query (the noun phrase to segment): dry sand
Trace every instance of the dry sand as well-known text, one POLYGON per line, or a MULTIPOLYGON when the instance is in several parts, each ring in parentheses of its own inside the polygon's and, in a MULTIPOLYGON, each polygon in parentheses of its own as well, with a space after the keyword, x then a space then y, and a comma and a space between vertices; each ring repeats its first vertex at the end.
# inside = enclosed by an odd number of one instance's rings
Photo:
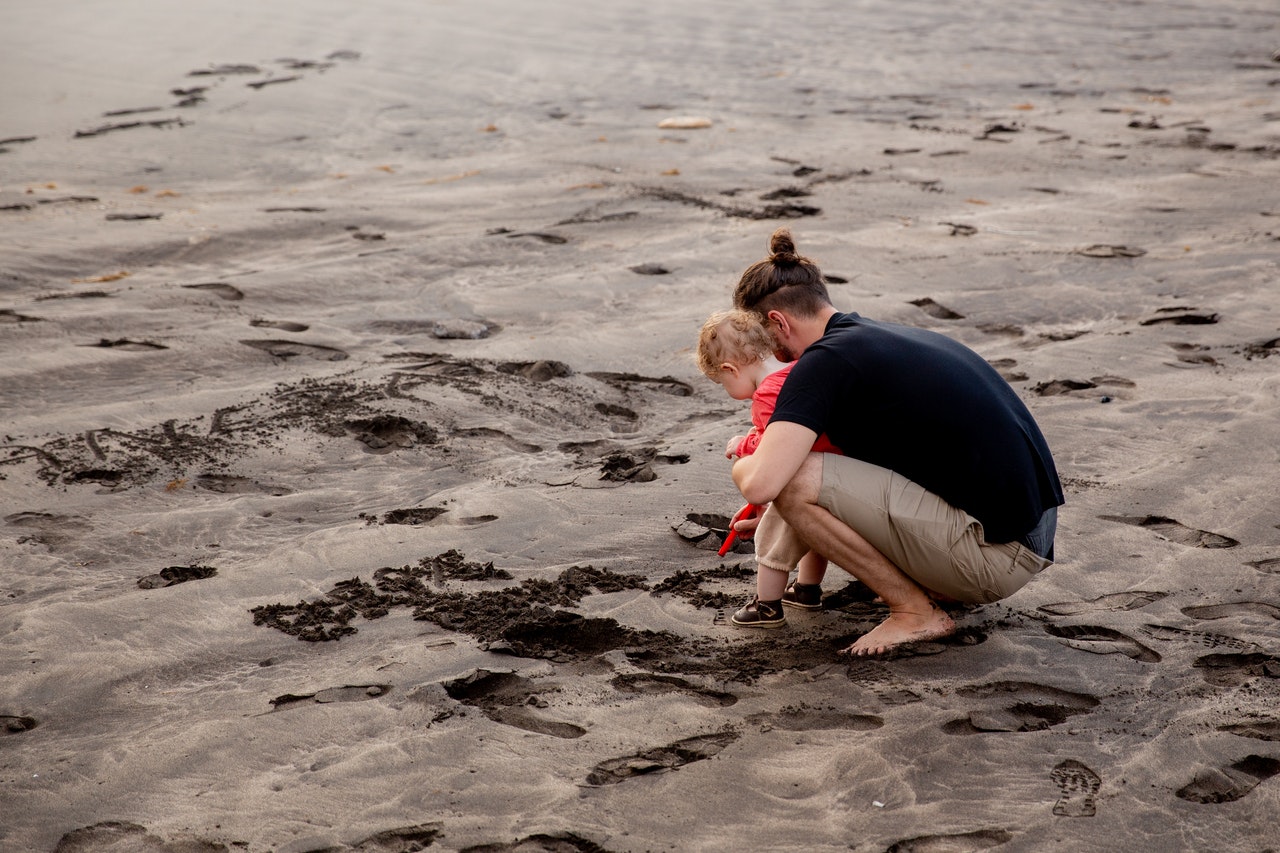
POLYGON ((1280 847, 1280 513, 1278 509, 1280 144, 1280 13, 1273 0, 950 2, 313 2, 55 2, 8 5, 0 42, 0 392, 0 850, 459 850, 1260 851, 1280 847), (724 615, 751 593, 750 553, 715 557, 726 516, 739 505, 720 450, 748 413, 696 373, 689 350, 698 327, 782 223, 830 275, 837 307, 949 333, 991 360, 1026 399, 1051 443, 1067 490, 1055 566, 1004 603, 956 610, 960 634, 883 661, 842 661, 834 652, 884 615, 834 568, 827 578, 828 609, 763 638, 731 628, 724 615), (710 127, 662 129, 660 121, 692 115, 710 127))

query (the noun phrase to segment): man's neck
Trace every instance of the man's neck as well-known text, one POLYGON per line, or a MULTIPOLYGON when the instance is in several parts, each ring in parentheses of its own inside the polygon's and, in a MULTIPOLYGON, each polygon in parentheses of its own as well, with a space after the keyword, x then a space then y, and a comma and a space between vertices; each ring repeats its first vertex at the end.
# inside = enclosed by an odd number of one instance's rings
POLYGON ((799 341, 802 345, 802 350, 816 342, 824 335, 828 322, 832 316, 838 313, 834 307, 828 306, 811 317, 793 319, 793 324, 799 341))

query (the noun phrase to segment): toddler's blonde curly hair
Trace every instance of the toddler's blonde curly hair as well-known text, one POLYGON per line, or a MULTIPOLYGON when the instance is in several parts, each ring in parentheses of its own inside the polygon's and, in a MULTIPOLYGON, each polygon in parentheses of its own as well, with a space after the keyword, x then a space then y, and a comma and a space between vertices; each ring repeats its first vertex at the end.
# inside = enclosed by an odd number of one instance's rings
POLYGON ((749 364, 767 357, 773 353, 773 341, 756 314, 736 309, 714 313, 707 319, 700 331, 696 355, 698 367, 709 379, 718 382, 721 371, 720 366, 726 362, 738 365, 749 364))

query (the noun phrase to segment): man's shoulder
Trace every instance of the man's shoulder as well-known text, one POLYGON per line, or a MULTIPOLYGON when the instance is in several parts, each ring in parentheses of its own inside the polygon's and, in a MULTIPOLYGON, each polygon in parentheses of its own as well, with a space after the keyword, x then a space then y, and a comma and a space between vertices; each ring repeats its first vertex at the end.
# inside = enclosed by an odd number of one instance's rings
POLYGON ((836 312, 828 319, 826 330, 829 333, 833 331, 865 325, 873 322, 855 312, 836 312))
POLYGON ((829 345, 833 348, 856 347, 861 349, 894 351, 901 348, 914 349, 920 346, 955 346, 957 342, 945 335, 931 330, 887 321, 870 319, 851 312, 847 314, 836 314, 830 320, 826 333, 818 343, 829 345))

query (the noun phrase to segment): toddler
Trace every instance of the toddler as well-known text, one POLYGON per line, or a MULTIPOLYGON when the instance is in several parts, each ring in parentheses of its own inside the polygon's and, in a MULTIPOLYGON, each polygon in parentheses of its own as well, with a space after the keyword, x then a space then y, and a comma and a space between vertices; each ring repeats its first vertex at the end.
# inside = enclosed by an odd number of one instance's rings
MULTIPOLYGON (((781 364, 773 355, 773 340, 753 313, 737 310, 714 313, 704 324, 700 333, 697 351, 698 366, 707 377, 723 386, 732 399, 751 400, 752 427, 745 436, 735 436, 727 445, 725 455, 730 459, 749 455, 755 451, 776 405, 777 396, 792 365, 781 364)), ((828 560, 811 550, 798 563, 796 581, 788 585, 786 573, 758 564, 756 597, 734 614, 731 621, 741 627, 773 628, 785 625, 784 605, 813 611, 821 607, 821 584, 828 560)), ((819 437, 813 448, 815 452, 840 452, 824 435, 819 437)), ((740 510, 733 520, 738 521, 743 514, 740 510)))

